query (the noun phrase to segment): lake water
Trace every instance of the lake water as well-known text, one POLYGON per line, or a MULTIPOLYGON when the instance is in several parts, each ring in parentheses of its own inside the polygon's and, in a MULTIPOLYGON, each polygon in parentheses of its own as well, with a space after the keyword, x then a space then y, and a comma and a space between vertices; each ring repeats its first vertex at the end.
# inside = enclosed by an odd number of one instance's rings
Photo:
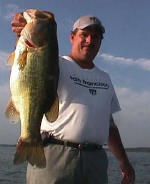
MULTIPOLYGON (((25 184, 26 166, 26 164, 24 164, 16 166, 12 164, 13 156, 15 151, 15 147, 12 146, 0 145, 0 184, 25 184)), ((148 149, 135 149, 133 150, 127 150, 127 153, 130 160, 135 170, 136 174, 136 179, 135 184, 150 184, 150 150, 148 149)), ((117 161, 110 151, 107 151, 109 162, 108 177, 109 175, 109 184, 120 184, 121 178, 121 174, 119 168, 118 162, 117 161)))

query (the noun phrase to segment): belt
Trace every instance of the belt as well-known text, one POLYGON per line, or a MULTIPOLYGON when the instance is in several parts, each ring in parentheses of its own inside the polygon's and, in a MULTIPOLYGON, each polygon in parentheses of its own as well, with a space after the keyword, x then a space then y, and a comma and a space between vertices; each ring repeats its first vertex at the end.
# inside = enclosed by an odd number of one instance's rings
POLYGON ((76 143, 64 140, 54 138, 51 134, 50 136, 49 134, 44 132, 43 134, 42 132, 42 136, 43 144, 44 146, 48 146, 50 144, 55 144, 62 145, 74 148, 81 150, 85 150, 89 151, 96 150, 100 150, 102 149, 102 145, 90 143, 76 143))

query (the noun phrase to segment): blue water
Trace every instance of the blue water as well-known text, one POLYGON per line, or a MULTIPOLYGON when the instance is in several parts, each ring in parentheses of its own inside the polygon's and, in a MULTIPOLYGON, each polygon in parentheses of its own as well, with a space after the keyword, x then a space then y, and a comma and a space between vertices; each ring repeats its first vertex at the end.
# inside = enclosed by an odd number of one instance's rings
MULTIPOLYGON (((26 164, 24 164, 16 166, 12 164, 13 156, 15 151, 15 147, 9 146, 2 146, 1 144, 0 149, 0 184, 25 184, 26 166, 26 164)), ((128 156, 135 170, 136 174, 136 179, 135 184, 150 184, 150 151, 148 150, 140 150, 140 151, 135 149, 134 151, 127 151, 128 156)), ((117 161, 110 151, 107 151, 109 162, 108 177, 109 175, 109 184, 120 184, 121 179, 121 175, 118 163, 117 161)))

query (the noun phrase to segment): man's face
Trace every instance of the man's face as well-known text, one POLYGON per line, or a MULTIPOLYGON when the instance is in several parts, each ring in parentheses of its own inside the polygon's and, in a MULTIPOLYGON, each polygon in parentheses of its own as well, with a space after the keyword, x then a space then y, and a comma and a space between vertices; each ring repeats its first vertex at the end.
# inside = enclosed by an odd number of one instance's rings
POLYGON ((93 61, 93 60, 97 54, 101 44, 102 35, 101 35, 99 30, 95 28, 89 27, 88 28, 76 30, 78 31, 75 34, 71 33, 71 35, 70 40, 72 44, 72 53, 75 57, 77 59, 83 61, 93 61))

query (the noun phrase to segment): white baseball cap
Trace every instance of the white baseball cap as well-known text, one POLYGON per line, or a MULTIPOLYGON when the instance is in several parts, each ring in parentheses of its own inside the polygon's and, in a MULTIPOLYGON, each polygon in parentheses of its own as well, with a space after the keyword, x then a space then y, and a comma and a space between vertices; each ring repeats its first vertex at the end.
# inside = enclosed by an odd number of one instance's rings
POLYGON ((92 15, 86 15, 81 17, 74 23, 72 31, 74 31, 76 29, 83 29, 90 26, 95 26, 99 27, 101 32, 103 33, 101 34, 105 33, 105 29, 102 24, 100 20, 96 17, 92 15))

